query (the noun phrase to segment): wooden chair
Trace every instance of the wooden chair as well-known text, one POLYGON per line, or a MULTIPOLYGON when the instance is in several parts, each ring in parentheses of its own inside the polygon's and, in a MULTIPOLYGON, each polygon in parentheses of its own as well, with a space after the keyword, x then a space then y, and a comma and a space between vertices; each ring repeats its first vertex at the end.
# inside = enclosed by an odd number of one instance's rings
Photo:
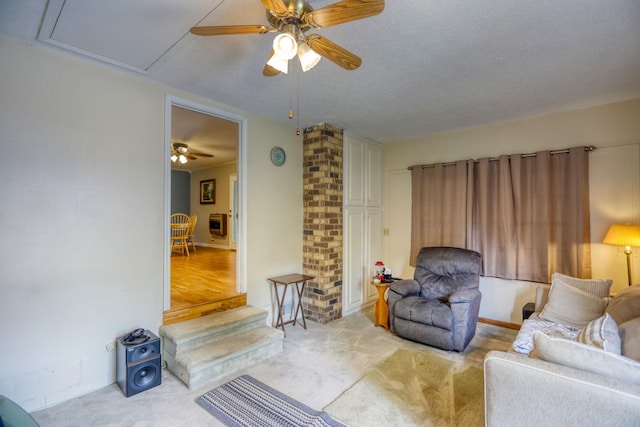
POLYGON ((194 233, 196 224, 197 222, 197 214, 193 214, 188 218, 190 218, 189 229, 188 227, 187 236, 187 244, 191 244, 192 247, 194 252, 196 251, 195 242, 194 244, 193 237, 194 233))
POLYGON ((171 252, 177 249, 179 249, 183 255, 186 251, 186 255, 189 256, 189 251, 187 241, 187 237, 190 224, 189 216, 183 213, 171 214, 171 252))

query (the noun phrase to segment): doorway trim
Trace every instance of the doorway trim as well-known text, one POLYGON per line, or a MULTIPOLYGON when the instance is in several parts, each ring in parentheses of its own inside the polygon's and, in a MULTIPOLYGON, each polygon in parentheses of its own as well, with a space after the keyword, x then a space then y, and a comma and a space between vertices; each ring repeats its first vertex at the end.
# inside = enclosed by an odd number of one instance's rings
POLYGON ((229 235, 229 249, 236 251, 237 247, 238 213, 237 215, 238 207, 238 180, 237 173, 229 175, 229 188, 230 202, 231 208, 229 211, 229 216, 231 220, 231 225, 229 235))
POLYGON ((165 118, 164 171, 164 231, 163 235, 164 255, 163 275, 164 305, 163 311, 169 311, 171 302, 170 293, 171 289, 169 240, 170 228, 171 165, 168 160, 171 152, 171 113, 172 105, 237 123, 239 127, 238 154, 238 193, 239 191, 237 240, 236 261, 236 292, 241 293, 247 292, 246 252, 246 227, 245 212, 247 204, 246 194, 247 182, 246 176, 247 148, 247 121, 246 117, 167 94, 165 98, 165 118))

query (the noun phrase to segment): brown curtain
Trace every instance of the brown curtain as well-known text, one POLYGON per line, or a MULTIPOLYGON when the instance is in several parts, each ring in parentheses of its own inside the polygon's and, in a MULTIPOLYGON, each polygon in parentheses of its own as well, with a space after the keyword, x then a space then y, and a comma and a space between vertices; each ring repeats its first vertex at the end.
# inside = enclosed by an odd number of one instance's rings
POLYGON ((515 279, 539 282, 548 282, 550 271, 548 263, 549 236, 548 227, 550 216, 548 212, 548 202, 550 186, 550 164, 551 156, 549 151, 538 153, 534 156, 524 157, 517 155, 512 157, 511 162, 514 185, 514 209, 515 217, 520 219, 516 223, 517 243, 516 252, 518 261, 515 279))
POLYGON ((412 167, 413 198, 411 259, 413 261, 422 246, 453 246, 474 249, 483 255, 483 274, 487 276, 548 283, 552 273, 557 271, 577 277, 591 278, 589 215, 588 154, 583 147, 577 147, 558 153, 547 151, 526 155, 501 156, 497 159, 484 158, 474 162, 461 161, 447 166, 412 167))
POLYGON ((474 186, 474 210, 475 218, 472 226, 474 238, 471 248, 481 253, 483 257, 483 275, 488 276, 510 278, 515 278, 517 269, 516 242, 516 217, 514 209, 514 193, 509 156, 501 156, 498 160, 492 160, 485 158, 479 160, 475 167, 474 186))
POLYGON ((549 251, 548 258, 550 272, 559 271, 576 277, 591 278, 590 226, 589 203, 589 182, 588 153, 581 147, 570 148, 570 153, 565 155, 551 155, 551 162, 550 194, 548 207, 550 212, 549 243, 555 248, 549 251))
POLYGON ((469 247, 470 223, 467 218, 471 208, 471 203, 468 190, 472 188, 469 183, 468 163, 473 167, 473 162, 459 161, 451 164, 438 164, 425 167, 416 166, 412 170, 412 232, 410 261, 413 265, 419 251, 423 246, 442 246, 469 247))

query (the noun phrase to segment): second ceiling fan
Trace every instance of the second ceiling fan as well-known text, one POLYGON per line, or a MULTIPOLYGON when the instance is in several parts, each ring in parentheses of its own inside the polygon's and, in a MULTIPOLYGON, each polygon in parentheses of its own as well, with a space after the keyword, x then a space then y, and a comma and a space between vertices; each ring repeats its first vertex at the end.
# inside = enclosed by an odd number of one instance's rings
POLYGON ((279 33, 274 40, 273 49, 263 70, 265 76, 274 76, 282 72, 287 73, 289 60, 298 55, 303 71, 307 71, 317 64, 322 56, 347 70, 357 69, 362 63, 361 58, 318 34, 305 34, 312 28, 324 28, 377 15, 383 11, 385 5, 384 0, 344 0, 322 8, 315 10, 304 0, 260 0, 267 9, 266 14, 270 25, 241 25, 192 27, 190 32, 200 36, 279 33))
POLYGON ((178 162, 181 164, 185 164, 189 160, 196 160, 200 157, 214 157, 213 155, 205 153, 190 151, 188 145, 185 143, 174 142, 172 145, 172 151, 170 159, 174 163, 178 162))

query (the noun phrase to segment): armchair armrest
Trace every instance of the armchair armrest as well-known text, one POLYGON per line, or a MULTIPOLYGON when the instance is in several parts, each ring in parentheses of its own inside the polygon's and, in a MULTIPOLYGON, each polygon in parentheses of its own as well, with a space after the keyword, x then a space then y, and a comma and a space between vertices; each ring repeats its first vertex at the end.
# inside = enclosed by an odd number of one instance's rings
POLYGON ((475 334, 482 293, 477 289, 465 289, 453 293, 449 296, 448 301, 453 317, 453 348, 461 352, 469 343, 475 334))
POLYGON ((404 280, 399 280, 391 283, 388 289, 388 304, 390 316, 389 317, 389 327, 392 332, 396 332, 395 327, 395 304, 403 298, 410 296, 415 296, 420 295, 421 288, 418 282, 412 279, 406 279, 404 280))
POLYGON ((481 298, 481 292, 476 289, 468 289, 464 290, 458 291, 450 295, 448 300, 450 304, 464 303, 468 303, 481 298))
POLYGON ((402 297, 420 294, 421 288, 418 282, 412 279, 405 279, 396 281, 390 284, 389 289, 390 292, 394 292, 402 297))

